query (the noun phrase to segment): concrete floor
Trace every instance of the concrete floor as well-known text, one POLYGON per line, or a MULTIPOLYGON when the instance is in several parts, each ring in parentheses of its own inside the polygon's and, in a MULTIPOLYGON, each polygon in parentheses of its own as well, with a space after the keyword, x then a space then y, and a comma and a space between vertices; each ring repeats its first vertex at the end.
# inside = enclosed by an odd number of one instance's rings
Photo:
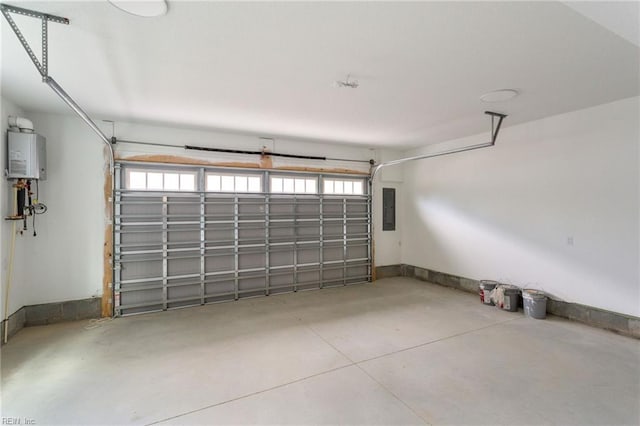
POLYGON ((33 420, 38 424, 258 424, 640 424, 640 341, 552 317, 542 322, 480 304, 476 296, 406 278, 391 278, 368 284, 283 295, 118 319, 90 328, 87 321, 23 329, 2 350, 2 416, 33 420))

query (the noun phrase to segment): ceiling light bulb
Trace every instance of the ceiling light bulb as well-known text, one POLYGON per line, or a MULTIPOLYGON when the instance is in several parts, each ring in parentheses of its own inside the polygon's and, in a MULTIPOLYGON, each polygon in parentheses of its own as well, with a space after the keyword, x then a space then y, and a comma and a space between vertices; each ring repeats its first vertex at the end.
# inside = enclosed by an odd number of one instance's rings
POLYGON ((158 17, 166 14, 169 9, 165 0, 108 0, 112 5, 121 10, 136 16, 145 17, 158 17))
POLYGON ((486 93, 479 97, 481 101, 490 103, 495 102, 501 102, 510 100, 514 98, 519 95, 518 91, 514 89, 500 89, 502 90, 497 90, 486 93))

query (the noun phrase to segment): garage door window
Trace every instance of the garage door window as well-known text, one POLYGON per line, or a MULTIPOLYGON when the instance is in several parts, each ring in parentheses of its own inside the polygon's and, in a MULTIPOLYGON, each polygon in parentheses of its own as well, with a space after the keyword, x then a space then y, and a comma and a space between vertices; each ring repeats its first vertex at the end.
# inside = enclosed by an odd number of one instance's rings
POLYGON ((323 194, 350 195, 364 195, 364 180, 354 180, 332 179, 323 179, 323 194))
POLYGON ((308 194, 318 194, 318 188, 317 190, 318 183, 316 178, 311 178, 305 177, 297 178, 292 177, 272 176, 270 183, 270 189, 272 193, 308 194))
POLYGON ((126 177, 126 188, 131 190, 154 191, 196 191, 196 173, 192 172, 182 173, 145 170, 138 170, 133 169, 127 170, 126 177))
POLYGON ((214 174, 206 174, 206 191, 211 192, 232 192, 245 193, 249 192, 254 193, 258 193, 262 192, 262 180, 260 176, 240 175, 214 174))

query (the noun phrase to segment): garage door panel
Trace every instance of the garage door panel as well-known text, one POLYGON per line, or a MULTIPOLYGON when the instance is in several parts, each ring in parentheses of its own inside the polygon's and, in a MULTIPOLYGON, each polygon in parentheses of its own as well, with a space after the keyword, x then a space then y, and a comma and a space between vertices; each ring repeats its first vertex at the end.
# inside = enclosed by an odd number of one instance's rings
POLYGON ((328 287, 339 286, 343 285, 344 273, 344 269, 341 267, 328 267, 323 270, 323 287, 328 287))
POLYGON ((120 238, 122 244, 161 243, 162 241, 162 225, 160 224, 154 226, 136 225, 130 225, 131 221, 122 219, 120 224, 116 230, 120 238))
POLYGON ((216 228, 212 227, 210 228, 206 228, 205 233, 205 238, 207 246, 220 246, 233 245, 235 237, 234 227, 218 227, 216 228))
POLYGON ((300 237, 305 237, 310 236, 315 237, 319 237, 320 233, 320 228, 319 223, 310 223, 306 222, 304 223, 299 223, 297 229, 297 235, 300 237))
POLYGON ((325 220, 323 224, 323 233, 325 237, 338 236, 342 237, 343 235, 344 225, 342 220, 338 221, 327 221, 325 220))
POLYGON ((124 281, 142 279, 154 277, 162 277, 163 273, 163 264, 161 258, 156 260, 128 262, 123 262, 120 269, 121 279, 124 281))
POLYGON ((122 250, 121 259, 122 267, 123 271, 129 269, 136 270, 136 266, 141 269, 144 265, 135 265, 137 264, 144 263, 148 261, 162 260, 162 256, 163 250, 161 244, 159 248, 147 247, 143 247, 139 250, 134 247, 133 248, 128 246, 122 250))
POLYGON ((120 292, 120 304, 125 314, 137 313, 141 312, 158 310, 163 308, 163 292, 161 286, 160 288, 135 291, 120 292))
POLYGON ((294 214, 295 207, 290 198, 291 197, 279 196, 275 196, 271 195, 269 205, 270 214, 274 215, 278 215, 285 214, 291 216, 294 214))
POLYGON ((361 282, 368 277, 368 266, 366 265, 355 267, 350 267, 346 269, 345 285, 357 283, 361 282))
POLYGON ((283 266, 293 265, 294 261, 294 249, 278 249, 277 252, 274 248, 274 250, 270 251, 269 256, 270 267, 274 267, 283 266))
POLYGON ((167 197, 166 206, 167 212, 169 216, 169 220, 175 220, 175 218, 183 216, 188 217, 196 217, 199 221, 200 211, 200 201, 199 197, 195 196, 193 197, 167 197))
POLYGON ((123 308, 120 315, 129 315, 142 314, 159 311, 163 310, 163 304, 157 304, 155 305, 146 305, 142 307, 134 308, 123 308))
POLYGON ((141 219, 154 218, 161 218, 162 214, 162 202, 152 204, 140 202, 137 204, 130 205, 124 204, 121 207, 121 214, 123 218, 129 221, 140 221, 141 219))
POLYGON ((348 279, 357 278, 361 278, 367 275, 368 267, 366 264, 361 264, 359 265, 353 265, 347 266, 346 271, 346 276, 348 279))
POLYGON ((295 277, 293 270, 288 271, 280 269, 278 270, 274 270, 272 275, 270 277, 270 293, 274 293, 274 294, 294 291, 295 277))
POLYGON ((167 280, 168 300, 174 300, 182 296, 186 297, 194 294, 198 296, 201 292, 201 283, 198 274, 189 274, 183 277, 174 277, 167 280))
MULTIPOLYGON (((342 285, 369 280, 370 276, 370 200, 368 196, 266 194, 205 192, 201 185, 210 169, 202 167, 176 166, 171 170, 182 169, 195 176, 199 191, 155 193, 134 192, 118 187, 116 194, 115 239, 115 255, 114 286, 116 290, 116 314, 120 315, 223 301, 266 294, 342 285)), ((263 183, 270 181, 267 172, 250 172, 254 175, 262 175, 263 183)), ((314 175, 318 188, 322 188, 322 176, 314 175)), ((128 166, 134 169, 140 166, 124 164, 122 174, 128 166)), ((211 174, 233 174, 226 171, 216 171, 211 174)), ((299 175, 290 175, 299 180, 299 175)))
POLYGON ((161 216, 162 214, 163 201, 161 196, 137 196, 129 194, 123 196, 119 205, 121 214, 124 216, 131 215, 150 215, 161 216))
POLYGON ((152 242, 136 241, 130 240, 133 242, 126 242, 122 244, 121 249, 121 258, 124 259, 130 260, 134 258, 144 259, 147 257, 146 253, 155 252, 162 252, 163 248, 163 244, 160 242, 152 242), (134 253, 142 253, 137 255, 134 253))
POLYGON ((347 258, 350 259, 367 259, 368 253, 368 247, 363 245, 361 246, 347 246, 347 258))
POLYGON ((295 218, 295 208, 290 201, 279 199, 273 200, 273 199, 269 201, 269 219, 274 223, 278 221, 293 221, 295 218))
POLYGON ((224 276, 208 277, 206 278, 207 282, 205 284, 205 299, 214 298, 217 300, 224 297, 232 299, 235 297, 235 281, 233 275, 222 275, 224 276))
POLYGON ((296 210, 298 214, 304 217, 318 217, 320 212, 320 204, 318 200, 313 200, 309 199, 304 201, 298 201, 296 205, 296 210))
POLYGON ((264 242, 265 236, 265 231, 264 227, 258 227, 254 225, 240 224, 238 232, 238 236, 240 239, 242 244, 261 242, 264 242))
POLYGON ((279 224, 275 225, 271 225, 269 228, 269 243, 287 242, 291 241, 295 236, 295 229, 289 224, 279 224))
POLYGON ((194 225, 190 226, 180 225, 173 225, 169 224, 167 227, 167 241, 170 243, 190 243, 199 244, 200 238, 200 230, 194 229, 194 225))
POLYGON ((343 260, 344 258, 344 250, 342 246, 338 247, 325 247, 322 251, 323 255, 323 259, 325 262, 332 261, 343 260))
POLYGON ((173 259, 167 259, 167 275, 170 276, 196 274, 200 274, 200 256, 196 257, 173 259))
POLYGON ((264 216, 265 212, 265 197, 251 197, 247 198, 243 197, 238 199, 238 212, 239 216, 247 216, 247 219, 259 217, 264 216))
POLYGON ((299 249, 297 252, 297 260, 299 264, 316 263, 320 262, 320 248, 312 248, 310 249, 299 249))
POLYGON ((325 197, 323 201, 322 207, 323 215, 326 217, 332 216, 336 217, 338 216, 342 216, 343 212, 343 199, 339 198, 331 197, 325 197))
POLYGON ((245 274, 240 274, 238 281, 238 286, 240 297, 247 297, 256 295, 260 294, 264 294, 266 286, 266 280, 265 276, 256 276, 256 273, 249 273, 245 274))
POLYGON ((367 199, 363 199, 361 200, 347 200, 346 205, 346 209, 347 213, 351 216, 366 216, 368 209, 367 199))
POLYGON ((201 300, 201 288, 200 284, 196 284, 192 285, 186 285, 172 286, 167 289, 168 300, 167 307, 172 308, 195 305, 199 305, 201 300))
POLYGON ((234 215, 234 197, 214 196, 209 195, 205 197, 205 216, 213 219, 217 217, 226 218, 232 220, 234 215))
POLYGON ((238 269, 242 271, 243 270, 251 269, 251 270, 255 269, 264 268, 265 264, 265 255, 263 254, 260 255, 256 254, 254 255, 249 255, 239 256, 238 261, 238 269))
POLYGON ((297 272, 297 286, 298 290, 316 289, 321 287, 320 272, 316 270, 306 270, 303 268, 297 272))
POLYGON ((206 273, 226 271, 233 271, 235 267, 235 257, 233 253, 229 254, 214 256, 209 256, 205 257, 205 271, 206 273))

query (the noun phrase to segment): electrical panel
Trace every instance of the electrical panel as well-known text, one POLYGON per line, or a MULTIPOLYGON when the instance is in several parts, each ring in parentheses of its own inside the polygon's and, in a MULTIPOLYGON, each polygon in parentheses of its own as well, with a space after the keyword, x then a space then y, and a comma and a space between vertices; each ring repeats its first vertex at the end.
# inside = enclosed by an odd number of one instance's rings
POLYGON ((12 131, 8 131, 7 179, 31 179, 46 180, 46 138, 35 133, 29 133, 12 131))
POLYGON ((382 223, 383 227, 383 231, 396 231, 396 209, 395 188, 383 188, 383 219, 382 223))

